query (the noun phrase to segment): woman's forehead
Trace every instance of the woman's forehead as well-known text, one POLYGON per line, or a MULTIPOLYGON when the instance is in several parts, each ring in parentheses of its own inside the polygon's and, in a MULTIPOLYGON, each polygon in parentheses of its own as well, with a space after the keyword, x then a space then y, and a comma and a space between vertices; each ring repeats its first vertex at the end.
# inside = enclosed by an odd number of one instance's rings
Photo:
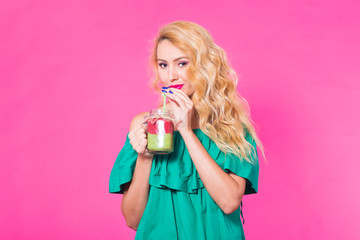
POLYGON ((185 53, 177 47, 172 44, 169 40, 163 40, 158 44, 157 51, 157 59, 160 60, 172 61, 187 57, 185 53))

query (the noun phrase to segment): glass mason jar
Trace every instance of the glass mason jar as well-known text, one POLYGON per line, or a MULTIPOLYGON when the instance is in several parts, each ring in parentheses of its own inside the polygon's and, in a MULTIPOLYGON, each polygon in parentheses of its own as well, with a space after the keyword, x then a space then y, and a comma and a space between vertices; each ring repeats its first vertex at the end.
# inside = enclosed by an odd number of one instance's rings
POLYGON ((174 142, 173 138, 174 132, 173 116, 171 110, 165 109, 166 110, 160 109, 154 109, 150 111, 150 115, 147 124, 147 131, 148 129, 147 138, 147 147, 150 153, 157 154, 168 154, 172 152, 174 147, 174 142))

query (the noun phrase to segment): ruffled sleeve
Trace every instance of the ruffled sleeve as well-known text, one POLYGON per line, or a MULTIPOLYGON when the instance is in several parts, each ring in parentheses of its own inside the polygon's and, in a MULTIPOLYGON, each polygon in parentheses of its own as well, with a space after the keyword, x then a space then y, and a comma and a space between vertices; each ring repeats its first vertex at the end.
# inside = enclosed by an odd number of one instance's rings
POLYGON ((132 147, 130 143, 129 137, 127 136, 125 143, 119 154, 116 159, 110 175, 109 186, 109 193, 118 193, 122 194, 124 190, 123 187, 124 184, 130 182, 132 178, 138 154, 132 147))
POLYGON ((256 149, 256 143, 248 132, 245 136, 246 140, 253 146, 255 150, 249 157, 252 161, 251 163, 242 158, 240 158, 235 155, 230 153, 226 155, 218 149, 216 145, 212 141, 210 148, 209 153, 222 169, 228 173, 231 172, 237 175, 246 179, 246 185, 244 194, 248 194, 257 193, 258 189, 259 166, 258 155, 256 149))

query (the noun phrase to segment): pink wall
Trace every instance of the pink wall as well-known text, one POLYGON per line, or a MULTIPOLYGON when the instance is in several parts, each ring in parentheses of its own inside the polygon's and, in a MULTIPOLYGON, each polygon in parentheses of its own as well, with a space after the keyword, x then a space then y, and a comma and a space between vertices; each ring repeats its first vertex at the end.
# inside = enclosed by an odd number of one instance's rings
POLYGON ((207 1, 101 1, 87 0, 25 1, 2 1, 0 9, 0 149, 0 239, 133 239, 135 232, 127 228, 120 211, 121 195, 108 195, 108 179, 112 165, 124 141, 131 118, 137 113, 153 108, 156 98, 147 88, 148 79, 147 62, 151 40, 160 26, 171 21, 184 19, 199 23, 210 31, 218 44, 227 51, 234 67, 242 77, 238 89, 248 101, 265 147, 269 165, 261 164, 259 194, 244 197, 245 232, 248 239, 359 239, 360 197, 358 182, 359 161, 358 152, 360 93, 359 78, 360 34, 359 1, 286 1, 219 1, 211 4, 207 1))

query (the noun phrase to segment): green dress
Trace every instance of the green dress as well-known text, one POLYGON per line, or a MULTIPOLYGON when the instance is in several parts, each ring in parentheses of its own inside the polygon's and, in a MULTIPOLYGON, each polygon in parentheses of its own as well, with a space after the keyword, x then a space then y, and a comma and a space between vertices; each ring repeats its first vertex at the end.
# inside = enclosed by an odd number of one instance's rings
MULTIPOLYGON (((231 214, 225 214, 212 199, 201 181, 180 133, 176 131, 174 135, 174 152, 168 155, 154 155, 149 181, 150 186, 148 202, 138 227, 135 239, 178 240, 224 240, 245 239, 242 224, 240 217, 241 211, 240 207, 231 214)), ((225 172, 230 171, 247 180, 245 194, 257 193, 259 172, 258 157, 256 150, 251 157, 256 164, 251 164, 244 160, 239 158, 232 154, 225 155, 208 136, 199 129, 192 130, 210 155, 225 172)), ((123 184, 131 181, 137 158, 137 153, 132 147, 127 136, 126 141, 116 160, 110 175, 109 188, 110 193, 123 193, 123 184)), ((246 134, 246 138, 256 149, 256 145, 250 134, 246 134)))

